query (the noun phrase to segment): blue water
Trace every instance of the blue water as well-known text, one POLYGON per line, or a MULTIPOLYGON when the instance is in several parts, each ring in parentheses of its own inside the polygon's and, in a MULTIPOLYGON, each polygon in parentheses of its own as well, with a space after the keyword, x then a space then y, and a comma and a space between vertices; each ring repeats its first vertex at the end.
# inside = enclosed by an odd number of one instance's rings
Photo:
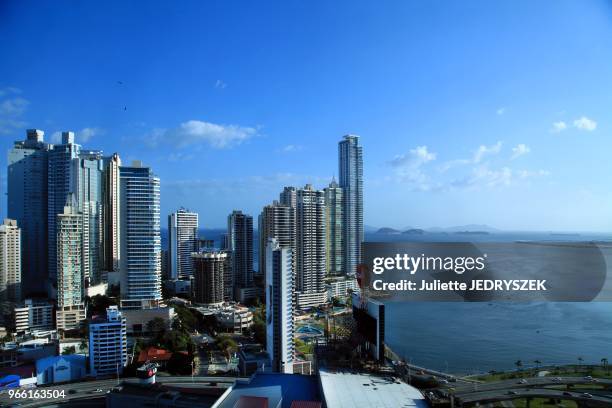
MULTIPOLYGON (((524 366, 534 365, 534 359, 546 364, 578 364, 578 357, 582 357, 585 363, 599 364, 602 358, 612 358, 612 303, 597 302, 589 303, 402 303, 390 302, 386 306, 386 343, 397 353, 414 364, 455 373, 476 373, 515 368, 514 361, 521 360, 524 366)), ((595 240, 610 241, 612 236, 599 234, 582 234, 578 236, 563 236, 544 233, 506 233, 475 236, 448 234, 429 234, 417 236, 369 234, 365 239, 373 241, 473 241, 504 242, 518 240, 555 240, 580 241, 595 240)))

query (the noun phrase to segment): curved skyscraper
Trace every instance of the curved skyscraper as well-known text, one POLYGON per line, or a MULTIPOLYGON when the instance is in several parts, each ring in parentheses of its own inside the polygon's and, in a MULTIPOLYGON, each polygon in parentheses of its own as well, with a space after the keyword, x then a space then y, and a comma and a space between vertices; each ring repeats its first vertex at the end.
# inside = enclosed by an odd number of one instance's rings
POLYGON ((363 157, 362 148, 359 144, 359 136, 353 135, 346 135, 339 143, 339 185, 343 190, 344 200, 343 205, 344 269, 346 274, 351 275, 355 275, 357 266, 361 261, 361 244, 364 239, 363 214, 363 157))

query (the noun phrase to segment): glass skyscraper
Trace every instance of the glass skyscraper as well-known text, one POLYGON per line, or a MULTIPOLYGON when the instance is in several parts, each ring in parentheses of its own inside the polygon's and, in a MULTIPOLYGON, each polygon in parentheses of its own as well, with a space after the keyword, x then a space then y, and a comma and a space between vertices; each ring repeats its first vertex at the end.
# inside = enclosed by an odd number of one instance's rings
POLYGON ((120 166, 120 201, 121 257, 120 262, 121 284, 121 306, 130 309, 146 309, 160 306, 161 298, 161 247, 160 224, 160 180, 153 173, 149 167, 143 167, 140 162, 135 162, 130 166, 120 166))
POLYGON ((193 276, 193 267, 191 254, 198 251, 198 239, 199 235, 198 230, 199 225, 198 218, 198 214, 182 208, 168 216, 169 248, 169 279, 188 279, 193 276))
POLYGON ((251 216, 235 210, 228 217, 228 249, 231 253, 232 261, 232 268, 234 276, 234 284, 236 288, 247 288, 253 286, 253 220, 251 216))
POLYGON ((357 266, 361 261, 361 244, 364 238, 363 213, 363 157, 362 148, 359 144, 359 137, 355 135, 346 135, 339 143, 339 185, 343 189, 344 199, 343 207, 344 253, 344 270, 347 275, 355 275, 357 266))

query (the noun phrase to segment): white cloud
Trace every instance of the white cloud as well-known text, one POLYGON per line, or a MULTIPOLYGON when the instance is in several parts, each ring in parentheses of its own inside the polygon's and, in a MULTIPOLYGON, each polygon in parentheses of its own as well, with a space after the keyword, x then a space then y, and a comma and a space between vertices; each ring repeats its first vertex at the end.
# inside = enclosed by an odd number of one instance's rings
POLYGON ((17 95, 21 94, 21 90, 14 87, 6 87, 1 89, 0 90, 0 98, 6 98, 0 101, 0 134, 12 134, 27 126, 27 123, 20 118, 26 110, 29 104, 29 100, 17 95))
POLYGON ((583 116, 578 119, 574 120, 573 125, 575 127, 580 130, 590 131, 594 131, 597 127, 597 122, 584 116, 583 116))
POLYGON ((477 189, 483 187, 492 188, 509 186, 515 183, 516 180, 525 180, 533 178, 550 176, 550 172, 546 170, 539 170, 535 171, 527 170, 514 170, 508 167, 503 167, 499 169, 491 169, 485 165, 474 167, 471 174, 463 178, 451 181, 450 188, 469 189, 477 189))
POLYGON ((501 107, 496 110, 497 115, 503 115, 505 113, 506 109, 505 107, 501 107))
POLYGON ((0 115, 13 115, 17 116, 22 114, 26 109, 30 102, 24 98, 20 97, 14 97, 0 102, 0 115))
POLYGON ((303 149, 303 146, 299 145, 289 144, 280 149, 279 151, 283 153, 290 153, 300 151, 303 149))
POLYGON ((530 152, 531 150, 527 145, 523 144, 518 144, 517 146, 512 148, 512 154, 511 159, 515 159, 530 152))
POLYGON ((181 148, 198 144, 207 144, 214 148, 227 148, 238 145, 252 137, 256 136, 258 132, 256 128, 237 125, 226 125, 218 124, 197 120, 189 120, 172 129, 155 129, 151 135, 147 137, 147 143, 153 147, 163 143, 169 145, 181 148))
POLYGON ((78 140, 81 142, 86 142, 88 141, 95 136, 103 133, 102 129, 86 127, 86 128, 81 129, 77 134, 78 140))
POLYGON ((223 81, 219 79, 218 78, 215 82, 214 87, 218 89, 225 89, 227 86, 227 84, 223 81))
POLYGON ((560 121, 553 123, 551 131, 553 133, 559 133, 567 129, 567 124, 563 121, 560 121))
POLYGON ((427 146, 419 146, 413 149, 412 149, 406 154, 397 155, 388 163, 392 166, 396 168, 396 172, 400 180, 414 184, 415 188, 419 190, 428 190, 432 188, 431 184, 429 182, 429 177, 422 171, 421 167, 426 164, 436 159, 436 153, 430 152, 427 146))
POLYGON ((498 154, 501 151, 502 143, 503 142, 499 141, 495 144, 490 146, 480 145, 478 149, 475 152, 473 158, 473 163, 480 163, 486 156, 498 154))

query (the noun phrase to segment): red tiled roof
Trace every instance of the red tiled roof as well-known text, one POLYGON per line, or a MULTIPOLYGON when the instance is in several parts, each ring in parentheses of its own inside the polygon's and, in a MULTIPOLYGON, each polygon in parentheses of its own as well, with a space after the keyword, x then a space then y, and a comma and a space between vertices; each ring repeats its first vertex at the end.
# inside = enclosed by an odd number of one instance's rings
POLYGON ((163 349, 159 349, 154 347, 150 347, 143 350, 139 353, 138 362, 143 363, 147 361, 167 361, 172 357, 172 352, 163 349))

